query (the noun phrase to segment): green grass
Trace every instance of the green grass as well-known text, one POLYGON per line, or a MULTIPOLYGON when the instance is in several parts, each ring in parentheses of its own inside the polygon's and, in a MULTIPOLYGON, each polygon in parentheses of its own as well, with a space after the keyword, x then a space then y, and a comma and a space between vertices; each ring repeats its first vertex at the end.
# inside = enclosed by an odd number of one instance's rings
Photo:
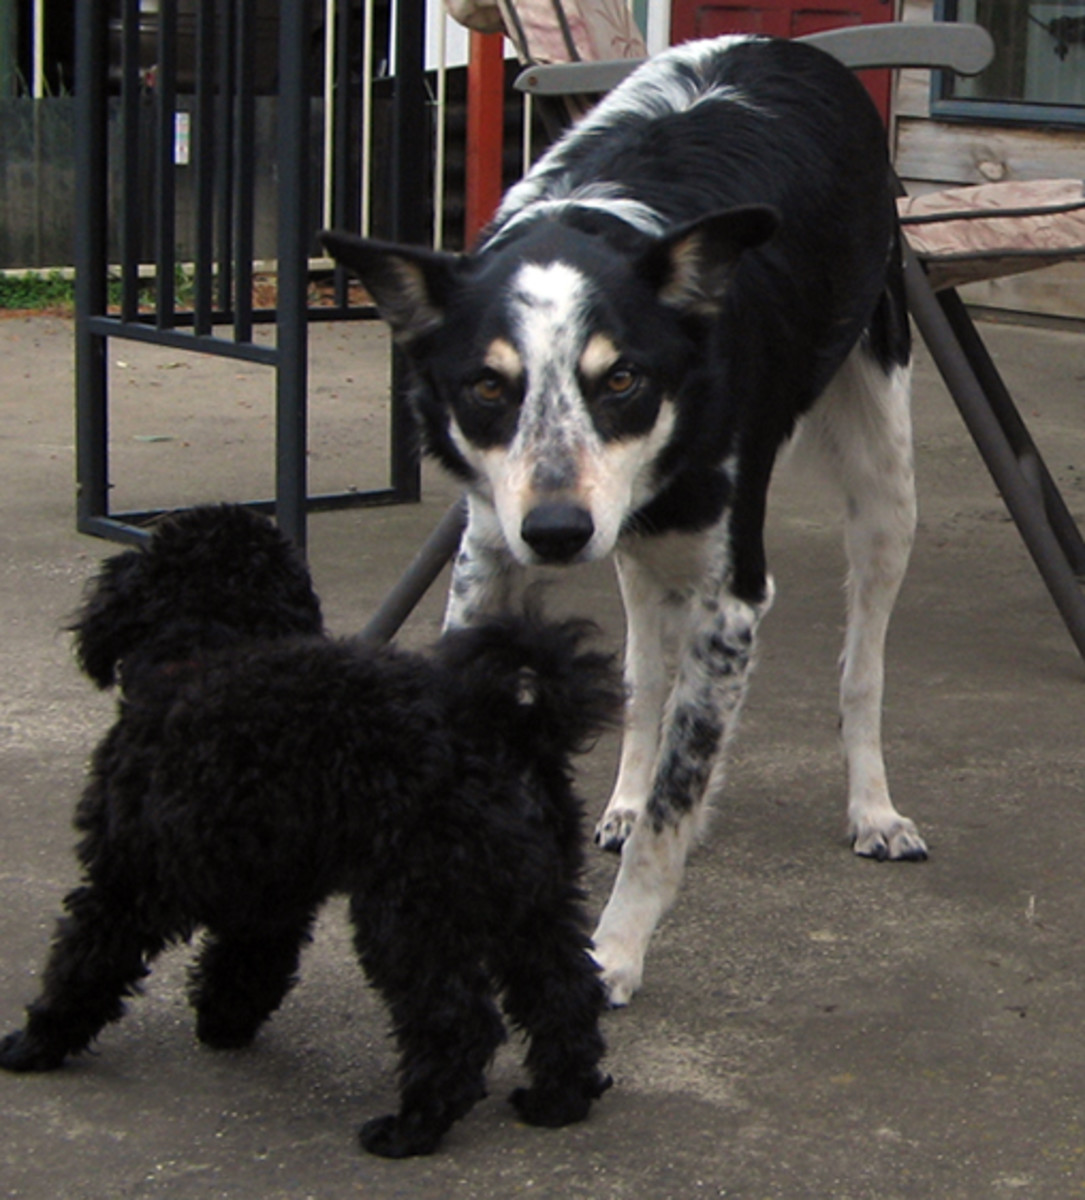
MULTIPOLYGON (((29 272, 16 274, 0 274, 0 310, 60 310, 70 313, 74 310, 74 280, 55 270, 50 272, 29 272)), ((190 273, 178 266, 175 272, 175 300, 177 308, 183 309, 192 305, 193 281, 190 273)), ((141 305, 153 306, 155 290, 153 280, 144 280, 139 287, 139 301, 141 305)), ((119 280, 111 279, 107 285, 107 303, 112 307, 119 306, 121 299, 121 285, 119 280)))
POLYGON ((0 275, 0 309, 34 310, 59 308, 70 309, 74 306, 74 282, 55 271, 47 274, 35 272, 18 275, 0 275))

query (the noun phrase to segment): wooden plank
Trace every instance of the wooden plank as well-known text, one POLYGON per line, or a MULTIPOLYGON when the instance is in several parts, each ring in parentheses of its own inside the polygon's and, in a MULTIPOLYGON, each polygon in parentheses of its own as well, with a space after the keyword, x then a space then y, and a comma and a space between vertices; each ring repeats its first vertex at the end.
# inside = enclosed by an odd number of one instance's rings
POLYGON ((1070 317, 1085 321, 1085 262, 1070 262, 1052 266, 1030 273, 971 285, 961 290, 962 298, 968 303, 1009 311, 1044 316, 1070 317))
POLYGON ((895 160, 898 173, 905 181, 935 182, 948 185, 1018 179, 1067 178, 1085 178, 1085 138, 1078 132, 949 123, 903 118, 898 123, 895 160))

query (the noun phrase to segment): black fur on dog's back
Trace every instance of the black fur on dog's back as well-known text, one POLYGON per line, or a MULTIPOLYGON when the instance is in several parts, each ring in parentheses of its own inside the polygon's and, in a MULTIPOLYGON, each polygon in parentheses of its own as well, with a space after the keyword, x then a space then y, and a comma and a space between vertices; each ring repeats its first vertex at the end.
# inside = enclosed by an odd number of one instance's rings
POLYGON ((266 517, 237 504, 206 505, 166 516, 155 525, 149 543, 107 558, 91 583, 86 600, 68 627, 75 635, 75 654, 83 672, 102 689, 117 682, 118 668, 126 691, 134 684, 141 667, 190 660, 192 656, 248 640, 264 640, 299 634, 320 635, 323 630, 321 610, 305 561, 291 543, 266 517))

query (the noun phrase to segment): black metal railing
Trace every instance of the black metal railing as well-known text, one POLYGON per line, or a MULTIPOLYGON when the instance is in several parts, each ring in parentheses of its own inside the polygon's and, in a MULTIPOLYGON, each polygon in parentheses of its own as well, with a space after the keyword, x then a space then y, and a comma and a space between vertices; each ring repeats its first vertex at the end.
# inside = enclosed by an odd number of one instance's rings
MULTIPOLYGON (((184 95, 178 85, 179 0, 159 0, 153 79, 142 60, 140 0, 79 0, 76 36, 77 118, 76 326, 77 526, 81 531, 122 541, 140 541, 158 509, 111 512, 108 342, 126 339, 262 364, 275 373, 275 496, 249 502, 274 513, 280 528, 304 547, 308 512, 335 507, 396 503, 419 498, 419 471, 411 446, 400 362, 393 354, 388 486, 310 496, 307 478, 308 322, 372 318, 372 306, 350 304, 344 277, 337 272, 332 307, 308 307, 309 255, 316 253, 311 128, 314 103, 310 77, 313 12, 310 3, 282 0, 277 6, 278 39, 275 78, 275 307, 253 306, 256 219, 254 0, 202 0, 194 6, 194 64, 186 60, 184 95), (191 265, 191 299, 179 305, 177 293, 179 188, 175 149, 179 114, 189 130, 184 260, 191 265), (109 304, 110 261, 119 266, 119 292, 109 304), (255 326, 274 324, 273 342, 254 340, 255 326), (148 265, 154 282, 152 303, 143 294, 148 265), (111 66, 119 31, 120 64, 111 66)), ((427 212, 415 199, 426 194, 426 96, 423 66, 423 0, 399 0, 395 29, 390 129, 391 152, 381 185, 390 217, 389 236, 416 243, 428 238, 427 212)), ((337 10, 334 223, 352 225, 351 106, 369 102, 351 80, 351 48, 358 34, 349 0, 337 10)))

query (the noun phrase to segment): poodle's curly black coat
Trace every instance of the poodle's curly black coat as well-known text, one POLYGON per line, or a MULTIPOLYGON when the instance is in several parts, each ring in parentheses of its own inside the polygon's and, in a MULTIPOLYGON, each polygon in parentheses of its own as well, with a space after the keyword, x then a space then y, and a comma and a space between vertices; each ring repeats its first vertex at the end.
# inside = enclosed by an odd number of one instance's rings
POLYGON ((200 1041, 221 1049, 246 1045, 288 993, 318 908, 331 893, 347 892, 358 958, 391 1011, 400 1052, 400 1110, 363 1126, 360 1140, 369 1151, 393 1157, 432 1152, 447 1129, 485 1094, 484 1071, 505 1033, 495 996, 530 1040, 525 1062, 532 1082, 510 1097, 523 1119, 555 1127, 582 1119, 610 1081, 598 1068, 605 1049, 597 1022, 605 1002, 582 915, 580 806, 572 785, 569 759, 620 716, 621 689, 609 657, 583 650, 583 622, 547 623, 531 612, 444 636, 427 656, 327 639, 305 565, 270 523, 238 506, 196 508, 160 523, 148 545, 107 559, 73 627, 80 664, 100 687, 121 681, 120 716, 97 749, 75 819, 85 881, 65 899, 39 998, 28 1007, 26 1026, 0 1041, 0 1066, 13 1071, 52 1070, 117 1018, 161 949, 203 927, 207 931, 189 983, 200 1041))

